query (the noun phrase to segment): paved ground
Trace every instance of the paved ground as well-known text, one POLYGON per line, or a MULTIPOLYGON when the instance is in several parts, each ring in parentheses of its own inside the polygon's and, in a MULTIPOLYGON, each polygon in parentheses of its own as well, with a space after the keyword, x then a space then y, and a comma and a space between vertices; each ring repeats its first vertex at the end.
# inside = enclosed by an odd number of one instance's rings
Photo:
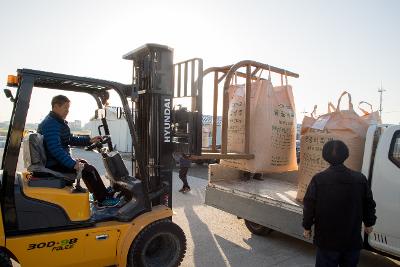
MULTIPOLYGON (((203 204, 206 184, 206 180, 189 176, 189 182, 192 187, 192 191, 184 195, 177 192, 182 184, 174 172, 174 188, 173 203, 175 215, 174 220, 186 233, 188 250, 181 266, 213 267, 226 266, 238 267, 244 266, 314 266, 314 260, 315 248, 309 244, 276 232, 264 237, 252 235, 244 225, 243 221, 238 219, 234 216, 203 204)), ((359 266, 366 267, 386 267, 399 266, 399 262, 363 250, 359 266)), ((80 150, 74 150, 76 157, 82 157, 94 163, 101 173, 104 173, 104 169, 101 165, 99 155, 80 150)), ((192 168, 189 174, 194 174, 202 177, 206 177, 207 170, 206 166, 192 168)))

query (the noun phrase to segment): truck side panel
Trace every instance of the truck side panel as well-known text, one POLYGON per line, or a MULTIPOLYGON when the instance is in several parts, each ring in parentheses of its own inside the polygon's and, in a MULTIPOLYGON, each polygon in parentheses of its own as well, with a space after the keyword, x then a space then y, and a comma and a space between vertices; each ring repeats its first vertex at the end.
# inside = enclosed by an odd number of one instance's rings
POLYGON ((267 204, 258 200, 230 192, 221 190, 212 186, 207 186, 206 191, 205 203, 216 208, 232 214, 244 219, 248 220, 294 237, 309 242, 312 240, 307 240, 303 238, 302 218, 302 214, 300 213, 285 209, 281 207, 267 204))

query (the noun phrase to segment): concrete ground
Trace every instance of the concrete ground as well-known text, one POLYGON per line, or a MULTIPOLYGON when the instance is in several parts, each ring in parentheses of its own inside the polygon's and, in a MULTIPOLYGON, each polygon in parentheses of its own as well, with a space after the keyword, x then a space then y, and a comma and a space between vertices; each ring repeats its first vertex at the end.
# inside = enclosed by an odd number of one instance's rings
MULTIPOLYGON (((269 236, 255 236, 248 231, 242 220, 238 220, 235 216, 205 205, 204 200, 205 188, 207 184, 206 176, 207 172, 207 167, 194 166, 189 172, 189 183, 193 190, 185 195, 178 192, 182 184, 174 172, 173 191, 173 206, 175 214, 173 219, 185 232, 187 240, 187 252, 181 266, 213 267, 226 266, 238 267, 246 266, 314 266, 315 249, 312 245, 274 231, 269 236), (192 177, 193 173, 203 178, 192 177)), ((400 262, 366 251, 362 251, 359 267, 385 267, 400 266, 400 262)), ((105 172, 98 154, 75 149, 73 153, 77 157, 85 158, 98 168, 100 174, 105 172)), ((20 163, 18 169, 23 168, 20 163)), ((130 168, 127 161, 128 169, 130 168)))

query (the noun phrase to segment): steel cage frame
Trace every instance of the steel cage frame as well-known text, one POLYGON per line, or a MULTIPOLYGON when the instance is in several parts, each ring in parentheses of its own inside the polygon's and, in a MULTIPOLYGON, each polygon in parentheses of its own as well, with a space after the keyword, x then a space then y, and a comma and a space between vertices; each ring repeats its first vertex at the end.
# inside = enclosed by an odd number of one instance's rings
POLYGON ((244 60, 235 64, 219 67, 211 67, 205 70, 203 74, 203 78, 209 74, 214 72, 213 101, 213 114, 212 137, 212 145, 211 150, 203 152, 211 152, 209 153, 203 153, 203 158, 228 158, 249 159, 254 158, 254 155, 249 154, 250 134, 250 90, 252 81, 259 78, 255 75, 261 70, 276 73, 281 75, 281 80, 283 80, 283 76, 298 78, 299 74, 287 70, 251 60, 244 60), (245 148, 244 153, 230 153, 227 151, 228 143, 227 137, 228 133, 228 114, 229 104, 228 89, 235 75, 246 79, 246 94, 245 130, 245 148), (222 109, 222 118, 221 149, 217 151, 216 144, 217 115, 218 109, 218 85, 223 81, 223 89, 222 100, 223 104, 222 109), (246 68, 246 72, 244 73, 238 70, 244 67, 246 68))

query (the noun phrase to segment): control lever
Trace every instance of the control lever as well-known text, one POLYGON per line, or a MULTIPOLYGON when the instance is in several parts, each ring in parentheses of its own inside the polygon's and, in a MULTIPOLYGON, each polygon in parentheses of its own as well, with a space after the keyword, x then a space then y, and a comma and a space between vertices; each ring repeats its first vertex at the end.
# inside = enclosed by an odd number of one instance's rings
POLYGON ((82 177, 82 171, 84 167, 84 164, 79 164, 78 170, 77 173, 76 182, 71 191, 73 193, 85 193, 88 191, 80 185, 80 181, 82 177))

